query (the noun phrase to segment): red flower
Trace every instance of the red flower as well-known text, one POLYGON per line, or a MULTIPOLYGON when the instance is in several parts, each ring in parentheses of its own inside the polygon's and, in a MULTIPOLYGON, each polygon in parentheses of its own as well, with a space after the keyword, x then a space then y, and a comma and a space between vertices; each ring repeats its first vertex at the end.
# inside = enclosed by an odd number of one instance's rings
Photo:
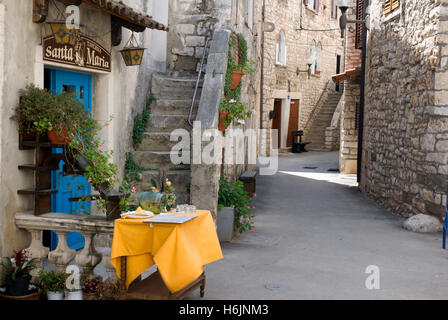
POLYGON ((16 266, 18 267, 24 262, 28 261, 28 256, 25 250, 20 250, 18 251, 14 251, 14 255, 16 266))

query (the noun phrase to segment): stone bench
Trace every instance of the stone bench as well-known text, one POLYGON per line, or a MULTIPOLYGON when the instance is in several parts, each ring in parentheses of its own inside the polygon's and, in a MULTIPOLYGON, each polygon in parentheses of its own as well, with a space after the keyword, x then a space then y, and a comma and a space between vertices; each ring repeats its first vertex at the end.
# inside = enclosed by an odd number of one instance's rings
POLYGON ((256 181, 257 171, 245 171, 238 179, 244 183, 244 190, 250 194, 251 195, 253 195, 256 191, 256 181))

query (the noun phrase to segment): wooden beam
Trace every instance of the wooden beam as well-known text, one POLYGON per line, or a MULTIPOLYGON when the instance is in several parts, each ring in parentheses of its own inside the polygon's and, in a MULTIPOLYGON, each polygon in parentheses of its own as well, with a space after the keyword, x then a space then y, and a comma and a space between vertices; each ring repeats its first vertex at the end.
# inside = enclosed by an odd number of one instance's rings
POLYGON ((72 5, 79 6, 82 2, 84 0, 57 0, 67 6, 72 5))
POLYGON ((48 15, 49 0, 33 0, 33 22, 36 23, 43 23, 46 19, 48 15))
MULTIPOLYGON (((102 7, 101 5, 97 4, 90 0, 82 0, 86 3, 113 16, 117 17, 123 27, 125 27, 133 31, 138 32, 143 32, 147 27, 144 25, 139 24, 126 17, 123 16, 116 12, 112 10, 111 2, 105 1, 103 0, 106 7, 102 7)), ((98 0, 94 2, 99 2, 98 0)), ((101 4, 103 4, 102 1, 101 4)))

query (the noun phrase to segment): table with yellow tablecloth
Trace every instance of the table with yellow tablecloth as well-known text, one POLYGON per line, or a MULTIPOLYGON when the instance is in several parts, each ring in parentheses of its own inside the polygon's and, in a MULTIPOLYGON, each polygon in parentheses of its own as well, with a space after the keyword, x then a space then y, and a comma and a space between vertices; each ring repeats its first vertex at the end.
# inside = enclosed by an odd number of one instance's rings
POLYGON ((111 257, 111 261, 119 278, 121 274, 121 257, 127 256, 126 281, 126 287, 147 269, 156 264, 164 282, 171 292, 177 292, 199 277, 204 271, 204 265, 222 259, 223 257, 215 226, 210 211, 202 210, 197 210, 196 213, 187 213, 199 216, 182 224, 147 223, 142 221, 149 218, 135 219, 119 219, 115 220, 111 257))

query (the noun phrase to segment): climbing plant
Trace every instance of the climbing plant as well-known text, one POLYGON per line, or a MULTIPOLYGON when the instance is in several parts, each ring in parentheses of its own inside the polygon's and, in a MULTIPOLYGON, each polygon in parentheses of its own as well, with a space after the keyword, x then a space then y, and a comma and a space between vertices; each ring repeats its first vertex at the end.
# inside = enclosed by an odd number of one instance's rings
POLYGON ((242 82, 234 89, 231 88, 232 82, 232 71, 240 71, 250 75, 253 71, 253 67, 254 62, 248 60, 248 47, 247 42, 242 34, 236 34, 232 33, 229 42, 229 50, 227 58, 228 62, 224 89, 224 98, 220 105, 220 110, 225 111, 230 113, 224 119, 225 124, 229 124, 236 120, 240 122, 244 122, 243 119, 245 116, 250 117, 253 112, 246 110, 240 101, 241 97, 242 82), (234 59, 234 54, 235 50, 238 50, 238 64, 234 59), (229 107, 230 106, 234 109, 238 106, 238 112, 230 112, 229 107), (243 117, 235 115, 244 115, 243 117))
POLYGON ((150 107, 153 102, 157 100, 151 93, 148 97, 147 103, 143 111, 135 116, 134 120, 133 135, 133 142, 134 148, 138 147, 140 143, 141 143, 143 139, 143 135, 145 131, 151 115, 151 109, 150 107))

